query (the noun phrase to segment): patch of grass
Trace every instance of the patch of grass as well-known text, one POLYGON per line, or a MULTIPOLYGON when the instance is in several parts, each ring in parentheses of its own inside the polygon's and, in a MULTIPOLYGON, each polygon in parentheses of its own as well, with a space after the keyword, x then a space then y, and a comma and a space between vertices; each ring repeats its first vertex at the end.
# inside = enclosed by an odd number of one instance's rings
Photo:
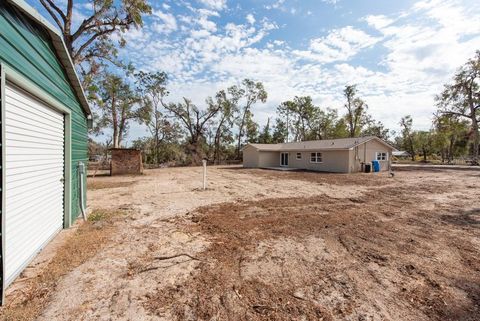
POLYGON ((95 222, 104 221, 108 222, 113 220, 114 219, 124 215, 125 213, 121 211, 115 210, 110 210, 98 209, 93 211, 89 214, 88 218, 88 222, 95 222))
POLYGON ((54 257, 40 273, 34 277, 26 281, 26 285, 22 290, 13 292, 6 297, 6 304, 0 311, 0 317, 2 320, 15 321, 26 321, 36 319, 47 305, 51 296, 54 292, 61 278, 91 258, 108 243, 115 230, 114 221, 124 214, 122 211, 118 211, 97 209, 91 213, 87 222, 82 222, 75 233, 66 240, 63 245, 59 248, 54 257))

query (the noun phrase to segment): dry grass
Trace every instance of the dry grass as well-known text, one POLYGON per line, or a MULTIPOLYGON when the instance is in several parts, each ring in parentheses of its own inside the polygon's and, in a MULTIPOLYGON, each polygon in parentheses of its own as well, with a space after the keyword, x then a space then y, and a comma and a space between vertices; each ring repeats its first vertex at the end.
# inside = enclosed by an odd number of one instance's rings
POLYGON ((135 180, 125 181, 120 181, 116 182, 114 181, 102 180, 102 178, 90 178, 88 181, 88 190, 92 190, 107 189, 116 188, 127 187, 132 185, 135 184, 135 180))
POLYGON ((36 276, 26 281, 28 284, 20 290, 12 293, 6 297, 6 304, 0 311, 0 318, 3 320, 14 321, 20 321, 33 320, 39 316, 48 303, 52 293, 54 292, 60 279, 65 275, 95 255, 110 239, 115 230, 114 221, 124 213, 119 211, 103 210, 96 210, 91 213, 88 221, 80 225, 77 230, 58 250, 54 257, 42 271, 36 276))

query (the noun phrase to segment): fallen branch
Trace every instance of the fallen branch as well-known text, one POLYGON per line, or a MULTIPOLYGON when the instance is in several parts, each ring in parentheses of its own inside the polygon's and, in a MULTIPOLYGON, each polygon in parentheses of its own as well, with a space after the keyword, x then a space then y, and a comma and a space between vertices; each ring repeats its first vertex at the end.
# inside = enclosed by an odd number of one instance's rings
POLYGON ((300 295, 294 293, 290 295, 295 298, 303 301, 307 301, 308 300, 304 297, 300 295))
POLYGON ((167 260, 183 256, 189 257, 190 259, 198 261, 203 261, 186 253, 180 253, 182 254, 178 254, 170 256, 164 256, 154 257, 155 260, 167 260))
POLYGON ((144 270, 139 270, 138 273, 142 273, 159 269, 166 269, 183 263, 188 262, 191 260, 187 260, 178 262, 165 266, 155 266, 143 269, 144 270))
POLYGON ((253 305, 252 308, 254 311, 260 314, 263 314, 264 312, 269 310, 272 311, 274 310, 274 308, 264 305, 260 305, 256 304, 258 305, 253 305))
MULTIPOLYGON (((164 267, 162 266, 152 267, 148 268, 138 271, 138 274, 146 272, 155 270, 163 268, 167 268, 172 266, 174 265, 171 265, 169 266, 164 267)), ((177 264, 173 264, 175 265, 177 264)))
POLYGON ((233 287, 233 289, 235 293, 240 300, 242 299, 242 296, 241 295, 235 287, 233 287))

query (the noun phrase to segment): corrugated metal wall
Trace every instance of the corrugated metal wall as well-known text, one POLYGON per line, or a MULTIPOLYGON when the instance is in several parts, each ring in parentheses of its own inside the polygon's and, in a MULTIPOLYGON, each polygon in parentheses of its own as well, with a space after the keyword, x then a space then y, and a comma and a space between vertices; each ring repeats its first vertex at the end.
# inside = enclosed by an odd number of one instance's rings
POLYGON ((79 161, 87 162, 88 158, 87 120, 75 94, 71 87, 63 69, 57 58, 46 33, 38 29, 30 20, 25 18, 14 9, 0 0, 0 60, 24 75, 72 111, 72 221, 79 215, 80 211, 79 205, 77 165, 79 161))

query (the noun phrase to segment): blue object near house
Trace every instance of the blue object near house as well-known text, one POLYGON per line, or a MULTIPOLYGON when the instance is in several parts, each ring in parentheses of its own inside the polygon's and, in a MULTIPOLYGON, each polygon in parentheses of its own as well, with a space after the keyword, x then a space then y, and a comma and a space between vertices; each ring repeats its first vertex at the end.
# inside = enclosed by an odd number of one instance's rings
POLYGON ((373 160, 372 163, 373 167, 373 171, 375 172, 379 172, 380 170, 380 164, 378 160, 373 160))

